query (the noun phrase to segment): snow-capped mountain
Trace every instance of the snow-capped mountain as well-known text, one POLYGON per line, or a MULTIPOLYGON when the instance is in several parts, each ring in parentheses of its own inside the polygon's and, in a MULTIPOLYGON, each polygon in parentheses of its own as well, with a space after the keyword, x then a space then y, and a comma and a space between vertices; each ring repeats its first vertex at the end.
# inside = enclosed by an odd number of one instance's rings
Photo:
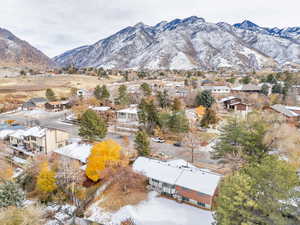
POLYGON ((9 31, 5 29, 0 29, 0 66, 25 66, 44 67, 48 67, 54 65, 50 58, 49 58, 40 51, 33 47, 27 42, 20 39, 13 34, 9 31))
MULTIPOLYGON (((165 21, 161 22, 154 26, 150 26, 140 23, 128 27, 105 39, 103 39, 92 45, 82 47, 68 51, 54 58, 54 60, 58 65, 63 66, 73 65, 77 67, 97 67, 127 69, 192 69, 215 70, 219 68, 232 68, 240 70, 258 70, 266 68, 273 68, 280 67, 287 63, 300 64, 300 45, 296 40, 282 37, 278 35, 274 35, 264 29, 249 21, 246 21, 241 24, 231 25, 223 22, 215 24, 207 22, 202 18, 193 16, 185 19, 176 19, 169 22, 165 21)), ((292 28, 291 33, 298 32, 292 28)))
POLYGON ((245 20, 244 22, 240 23, 234 24, 234 27, 246 30, 248 30, 261 33, 279 37, 283 38, 288 39, 297 43, 300 44, 300 27, 292 27, 284 28, 280 29, 276 27, 274 28, 261 27, 251 21, 245 20))

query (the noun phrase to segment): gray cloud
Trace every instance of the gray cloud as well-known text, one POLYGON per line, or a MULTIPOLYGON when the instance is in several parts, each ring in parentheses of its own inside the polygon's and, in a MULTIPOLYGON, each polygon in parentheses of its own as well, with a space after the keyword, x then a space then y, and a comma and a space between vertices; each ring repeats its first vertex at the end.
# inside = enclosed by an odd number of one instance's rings
POLYGON ((149 25, 153 25, 163 20, 171 20, 175 18, 182 18, 194 15, 205 18, 207 21, 214 22, 224 21, 230 23, 240 22, 246 18, 262 26, 276 27, 299 26, 300 15, 297 11, 300 7, 300 0, 289 0, 281 1, 277 0, 269 1, 253 0, 249 1, 233 0, 121 0, 22 0, 1 0, 0 17, 0 27, 6 28, 52 57, 65 51, 82 45, 91 44, 114 33, 123 28, 141 21, 149 25))

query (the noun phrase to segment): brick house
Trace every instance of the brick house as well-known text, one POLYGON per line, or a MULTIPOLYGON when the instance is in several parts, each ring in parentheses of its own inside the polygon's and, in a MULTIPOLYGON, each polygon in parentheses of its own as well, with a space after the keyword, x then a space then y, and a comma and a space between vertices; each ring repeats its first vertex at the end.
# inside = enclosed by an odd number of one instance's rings
POLYGON ((148 177, 150 188, 160 193, 173 198, 179 201, 185 202, 203 208, 211 210, 213 205, 213 202, 217 192, 217 188, 222 176, 222 175, 211 172, 205 169, 201 169, 197 168, 183 160, 163 161, 156 160, 143 157, 139 157, 133 164, 133 170, 148 177))
POLYGON ((70 102, 66 100, 62 101, 56 101, 48 102, 45 104, 45 108, 48 110, 53 111, 62 111, 71 107, 70 102))
POLYGON ((225 98, 224 98, 219 101, 219 103, 223 105, 223 108, 227 110, 231 110, 235 112, 241 112, 248 113, 251 109, 250 110, 250 105, 243 102, 242 102, 241 98, 239 98, 234 96, 230 96, 225 98))

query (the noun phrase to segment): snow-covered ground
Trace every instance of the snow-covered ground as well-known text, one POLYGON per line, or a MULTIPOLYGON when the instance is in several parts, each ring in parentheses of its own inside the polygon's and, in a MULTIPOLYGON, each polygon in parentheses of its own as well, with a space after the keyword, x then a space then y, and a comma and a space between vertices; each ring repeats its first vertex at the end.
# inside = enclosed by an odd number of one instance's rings
POLYGON ((150 192, 148 200, 142 202, 135 206, 128 205, 122 208, 118 211, 114 213, 109 213, 104 211, 95 204, 89 209, 91 216, 86 219, 107 225, 119 225, 121 221, 125 220, 127 218, 131 218, 135 221, 136 225, 151 225, 155 224, 164 225, 210 225, 214 222, 212 212, 203 210, 183 203, 181 204, 175 201, 159 197, 156 192, 150 192))

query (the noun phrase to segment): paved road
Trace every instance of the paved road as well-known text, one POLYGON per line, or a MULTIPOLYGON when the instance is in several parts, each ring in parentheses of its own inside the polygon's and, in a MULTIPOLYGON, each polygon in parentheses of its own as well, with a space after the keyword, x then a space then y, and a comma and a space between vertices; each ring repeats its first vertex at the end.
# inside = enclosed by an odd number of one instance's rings
MULTIPOLYGON (((44 113, 37 111, 36 115, 33 110, 33 112, 20 112, 9 114, 0 114, 0 121, 11 120, 15 120, 20 123, 25 125, 29 125, 31 121, 37 121, 42 126, 64 130, 70 134, 71 138, 78 138, 78 131, 79 127, 68 123, 62 122, 65 118, 69 111, 56 112, 48 112, 44 113)), ((180 147, 177 147, 172 144, 164 143, 156 143, 151 140, 151 149, 153 153, 163 153, 170 158, 181 158, 187 161, 191 161, 192 157, 192 153, 190 149, 184 146, 180 147)), ((213 144, 214 143, 210 143, 207 147, 195 149, 194 154, 194 162, 211 163, 216 163, 216 161, 211 159, 210 149, 213 144)), ((118 134, 108 133, 106 138, 113 139, 123 146, 125 140, 118 134)), ((130 135, 128 139, 130 148, 134 148, 134 135, 130 135)))

